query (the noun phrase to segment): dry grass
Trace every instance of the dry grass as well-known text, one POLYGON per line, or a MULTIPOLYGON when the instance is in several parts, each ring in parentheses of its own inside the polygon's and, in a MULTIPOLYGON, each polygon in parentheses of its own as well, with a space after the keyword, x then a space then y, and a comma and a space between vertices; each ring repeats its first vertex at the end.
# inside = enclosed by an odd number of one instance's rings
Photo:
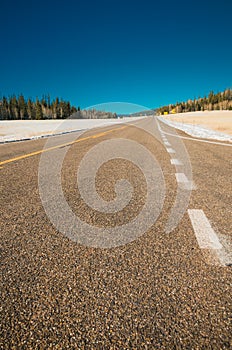
POLYGON ((232 111, 216 111, 208 112, 210 111, 207 111, 203 112, 197 112, 183 113, 172 115, 168 115, 164 117, 169 120, 188 124, 199 125, 215 130, 221 132, 232 135, 232 111))

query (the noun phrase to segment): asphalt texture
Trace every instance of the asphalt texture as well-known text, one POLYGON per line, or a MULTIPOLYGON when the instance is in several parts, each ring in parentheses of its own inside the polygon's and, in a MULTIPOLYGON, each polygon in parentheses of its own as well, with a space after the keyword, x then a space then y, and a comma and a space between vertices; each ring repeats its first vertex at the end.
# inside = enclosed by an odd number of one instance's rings
MULTIPOLYGON (((232 349, 231 306, 231 267, 213 263, 209 254, 199 248, 187 211, 176 228, 169 235, 165 231, 165 226, 176 197, 177 185, 175 178, 176 169, 170 162, 170 157, 161 141, 148 133, 133 126, 127 126, 122 129, 115 125, 114 131, 72 145, 66 154, 62 171, 62 185, 65 198, 75 214, 88 223, 99 227, 123 225, 137 216, 146 201, 146 185, 141 170, 126 160, 118 159, 109 161, 100 168, 96 180, 96 190, 107 201, 115 197, 114 184, 119 178, 126 178, 131 182, 134 192, 131 201, 126 208, 118 213, 104 214, 89 208, 82 199, 78 190, 77 175, 78 165, 85 154, 95 145, 102 141, 117 138, 124 138, 136 141, 153 153, 162 169, 166 185, 165 201, 161 213, 153 226, 138 238, 125 245, 107 249, 85 246, 69 239, 52 225, 42 205, 38 185, 38 171, 40 154, 5 164, 0 165, 1 213, 1 328, 0 349, 195 349, 232 349)), ((232 217, 231 213, 232 193, 231 171, 232 165, 232 147, 197 142, 192 140, 183 140, 191 162, 193 178, 196 188, 191 194, 188 208, 203 210, 216 232, 227 241, 231 241, 232 217)), ((0 160, 6 160, 43 149, 46 139, 0 145, 0 160)), ((93 130, 81 136, 90 136, 109 130, 105 128, 93 130)), ((150 118, 143 122, 148 129, 156 126, 150 118)), ((57 144, 66 142, 65 135, 57 138, 57 144)), ((167 136, 168 141, 175 146, 175 137, 167 136)))

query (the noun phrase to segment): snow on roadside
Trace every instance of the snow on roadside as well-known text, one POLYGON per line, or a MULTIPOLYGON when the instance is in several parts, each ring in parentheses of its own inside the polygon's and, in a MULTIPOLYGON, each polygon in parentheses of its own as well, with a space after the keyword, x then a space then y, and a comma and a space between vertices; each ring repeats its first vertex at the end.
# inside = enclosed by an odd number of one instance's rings
POLYGON ((177 122, 171 121, 161 117, 158 117, 159 120, 168 125, 172 127, 180 130, 183 131, 189 135, 194 137, 207 139, 211 139, 215 140, 222 141, 232 142, 232 136, 230 135, 219 132, 199 125, 188 124, 177 122))
POLYGON ((126 117, 128 118, 112 119, 76 119, 54 120, 40 120, 42 121, 34 120, 0 121, 0 143, 19 141, 25 140, 36 139, 53 135, 58 135, 71 132, 87 130, 98 127, 117 124, 130 122, 134 120, 137 120, 144 117, 126 117))

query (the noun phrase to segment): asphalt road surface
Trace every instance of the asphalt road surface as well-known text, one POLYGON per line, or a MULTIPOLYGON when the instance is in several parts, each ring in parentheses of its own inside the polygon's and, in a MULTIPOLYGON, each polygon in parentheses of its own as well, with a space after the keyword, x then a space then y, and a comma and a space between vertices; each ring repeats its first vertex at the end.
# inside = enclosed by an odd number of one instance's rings
MULTIPOLYGON (((53 137, 52 146, 46 144, 46 139, 11 143, 0 145, 1 227, 1 349, 208 349, 232 349, 231 310, 231 281, 232 183, 231 179, 232 161, 232 144, 204 142, 192 138, 181 132, 176 135, 174 130, 153 118, 147 118, 133 124, 92 130, 83 135, 73 134, 78 141, 70 141, 70 135, 53 137), (155 157, 162 172, 163 182, 157 169, 157 182, 153 181, 157 196, 162 197, 164 182, 165 186, 164 202, 157 200, 160 213, 151 225, 142 232, 148 221, 146 215, 132 232, 126 230, 119 240, 113 233, 106 233, 107 239, 102 236, 88 241, 88 232, 68 232, 69 219, 60 206, 60 198, 55 187, 58 177, 53 171, 56 167, 59 156, 65 155, 60 178, 64 197, 74 216, 78 217, 90 227, 115 229, 127 224, 136 219, 146 203, 148 186, 142 167, 148 167, 148 157, 142 157, 140 167, 121 157, 109 160, 98 169, 95 180, 97 194, 107 202, 116 199, 115 185, 117 180, 126 179, 130 182, 133 190, 128 204, 117 212, 105 213, 90 207, 82 198, 78 186, 77 173, 81 160, 95 146, 108 140, 109 147, 116 140, 126 139, 140 145, 155 157), (50 219, 47 211, 49 206, 60 227, 50 219), (46 190, 41 196, 40 181, 46 190), (41 160, 46 154, 45 161, 41 170, 41 160), (173 230, 167 229, 169 220, 173 230)), ((89 183, 92 174, 86 171, 85 180, 89 183)), ((128 145, 131 156, 139 156, 139 152, 134 152, 128 145)), ((91 161, 101 159, 101 153, 91 161)))

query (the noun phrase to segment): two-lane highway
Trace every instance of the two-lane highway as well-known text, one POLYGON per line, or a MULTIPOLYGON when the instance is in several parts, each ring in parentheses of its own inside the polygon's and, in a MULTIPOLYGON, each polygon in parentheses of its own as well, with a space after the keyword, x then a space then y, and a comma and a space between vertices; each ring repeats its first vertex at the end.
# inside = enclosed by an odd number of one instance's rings
MULTIPOLYGON (((1 207, 1 349, 230 349, 232 345, 231 312, 231 241, 232 217, 231 213, 232 191, 231 173, 232 161, 232 146, 201 142, 174 130, 154 118, 146 118, 135 123, 92 130, 78 137, 78 135, 54 137, 53 146, 46 144, 46 139, 0 145, 1 207), (115 138, 120 146, 112 151, 128 154, 127 159, 113 157, 99 167, 94 181, 97 194, 105 201, 113 201, 124 187, 128 189, 121 198, 122 203, 132 188, 128 204, 116 211, 107 212, 91 207, 83 200, 77 173, 82 160, 97 144, 116 145, 115 138), (103 248, 104 233, 93 245, 82 245, 83 232, 70 233, 74 226, 64 234, 63 227, 67 230, 69 219, 61 207, 55 184, 60 179, 65 200, 74 215, 92 227, 107 229, 124 228, 123 234, 128 237, 128 244, 116 245, 118 237, 112 233, 106 233, 109 248, 103 248), (154 183, 160 213, 148 229, 142 232, 148 220, 147 213, 134 230, 141 230, 141 235, 133 236, 129 224, 139 216, 148 198, 149 182, 155 175, 158 183, 154 183), (64 157, 61 174, 53 173, 61 153, 64 157), (119 150, 122 140, 131 141, 131 149, 119 150), (149 173, 149 153, 155 157, 156 163, 149 173), (47 202, 54 211, 48 215, 46 209, 47 202), (41 194, 41 184, 51 191, 41 194), (135 144, 141 145, 136 155, 133 149, 135 144), (131 153, 131 159, 138 159, 139 166, 128 159, 131 153), (147 158, 138 155, 147 149, 147 158), (54 226, 57 217, 61 228, 54 226), (48 164, 45 168, 41 169, 41 164, 48 164), (164 192, 164 201, 159 200, 164 192), (157 166, 162 170, 162 178, 157 166), (180 139, 177 135, 187 137, 180 139)), ((90 169, 99 163, 108 149, 91 159, 90 169)), ((84 183, 91 185, 91 172, 86 171, 83 176, 84 183)))

